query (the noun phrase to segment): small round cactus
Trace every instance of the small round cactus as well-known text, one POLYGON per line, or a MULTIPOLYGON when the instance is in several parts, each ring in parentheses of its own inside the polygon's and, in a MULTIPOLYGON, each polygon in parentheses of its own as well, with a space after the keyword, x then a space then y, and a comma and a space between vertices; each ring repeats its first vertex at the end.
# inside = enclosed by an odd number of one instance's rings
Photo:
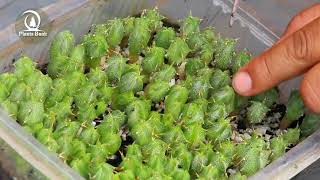
POLYGON ((145 57, 142 63, 142 67, 145 72, 149 74, 156 71, 161 67, 164 62, 164 59, 165 51, 163 48, 154 46, 155 47, 150 48, 148 52, 147 52, 145 57))
POLYGON ((200 31, 199 24, 200 26, 200 19, 197 17, 191 16, 189 16, 185 18, 182 23, 180 31, 183 35, 184 36, 188 36, 195 33, 199 33, 200 31))
POLYGON ((218 47, 216 51, 214 64, 216 65, 214 66, 222 70, 225 70, 229 68, 232 62, 233 56, 234 56, 234 52, 236 41, 233 39, 224 39, 226 40, 222 40, 218 43, 218 47))
POLYGON ((164 81, 159 80, 157 81, 151 82, 151 83, 147 85, 145 89, 145 93, 146 97, 153 101, 154 102, 158 102, 164 99, 165 95, 166 96, 170 89, 170 87, 169 83, 164 81))
POLYGON ((161 47, 165 49, 167 49, 169 48, 171 44, 174 40, 176 36, 176 34, 173 28, 170 28, 164 27, 160 29, 155 36, 155 42, 156 46, 161 47))
POLYGON ((247 119, 249 123, 260 123, 266 115, 266 114, 269 110, 269 108, 264 104, 260 102, 256 101, 252 101, 251 104, 252 105, 248 108, 247 115, 247 119))
POLYGON ((167 52, 168 60, 170 64, 177 65, 181 63, 185 60, 187 56, 190 51, 190 49, 184 39, 180 38, 181 37, 176 37, 169 47, 167 52))

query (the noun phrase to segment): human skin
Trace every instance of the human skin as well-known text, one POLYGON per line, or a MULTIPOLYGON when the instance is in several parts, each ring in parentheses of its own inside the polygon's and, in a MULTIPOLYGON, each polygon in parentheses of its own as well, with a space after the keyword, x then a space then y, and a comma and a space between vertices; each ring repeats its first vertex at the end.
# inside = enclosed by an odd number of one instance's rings
POLYGON ((275 86, 281 82, 302 74, 305 74, 300 85, 300 92, 306 106, 313 112, 320 113, 320 3, 317 4, 301 12, 292 19, 280 40, 273 46, 252 60, 238 71, 234 77, 232 83, 234 88, 240 95, 247 96, 252 96, 271 88, 275 86))

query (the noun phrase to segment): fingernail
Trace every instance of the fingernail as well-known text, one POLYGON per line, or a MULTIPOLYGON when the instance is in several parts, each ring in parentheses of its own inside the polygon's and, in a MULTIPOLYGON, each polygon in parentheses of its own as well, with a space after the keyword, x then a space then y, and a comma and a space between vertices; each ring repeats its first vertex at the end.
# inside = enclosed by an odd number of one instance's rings
POLYGON ((241 72, 237 73, 235 77, 233 79, 233 86, 236 91, 240 94, 242 94, 246 93, 251 90, 252 86, 252 80, 250 76, 247 72, 241 72))

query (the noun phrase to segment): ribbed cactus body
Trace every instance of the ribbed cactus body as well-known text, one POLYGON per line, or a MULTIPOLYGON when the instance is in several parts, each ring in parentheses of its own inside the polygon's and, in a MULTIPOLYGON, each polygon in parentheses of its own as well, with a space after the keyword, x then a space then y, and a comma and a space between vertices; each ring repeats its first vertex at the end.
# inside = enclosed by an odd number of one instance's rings
POLYGON ((151 102, 147 100, 139 100, 141 99, 133 101, 127 106, 126 110, 125 110, 128 117, 128 124, 129 128, 131 128, 135 126, 136 124, 146 120, 149 116, 149 114, 151 110, 151 102))
POLYGON ((183 107, 183 106, 186 102, 187 101, 189 92, 188 91, 185 87, 177 85, 170 89, 169 94, 166 96, 165 101, 165 113, 169 113, 173 115, 174 118, 178 118, 183 107))
POLYGON ((146 18, 149 22, 149 28, 154 32, 160 29, 161 27, 162 29, 163 24, 162 20, 164 19, 164 16, 161 15, 157 10, 157 9, 150 10, 148 9, 146 10, 144 10, 143 14, 142 12, 142 17, 146 18))
POLYGON ((90 173, 94 179, 99 180, 113 179, 114 175, 113 174, 113 167, 110 165, 106 163, 102 162, 100 163, 95 166, 91 167, 90 171, 92 172, 90 173))
POLYGON ((306 137, 310 135, 318 129, 319 129, 320 125, 320 120, 319 122, 320 116, 317 114, 313 114, 313 113, 311 114, 307 114, 304 118, 302 124, 300 126, 301 132, 301 136, 306 137))
POLYGON ((184 39, 180 38, 181 37, 176 37, 169 47, 167 52, 168 60, 170 64, 177 65, 181 63, 185 60, 187 56, 190 51, 190 49, 184 39))
POLYGON ((108 44, 111 48, 115 48, 116 46, 120 44, 124 36, 125 32, 125 27, 122 20, 120 19, 115 19, 108 22, 108 26, 109 26, 107 30, 106 39, 108 44))
POLYGON ((145 93, 146 97, 153 101, 154 102, 158 102, 164 99, 165 95, 166 96, 170 89, 170 86, 168 82, 159 80, 157 81, 151 82, 151 83, 147 85, 145 89, 145 93))
POLYGON ((304 104, 302 99, 298 90, 293 90, 290 95, 287 106, 286 114, 282 120, 280 126, 282 129, 287 128, 290 124, 296 120, 298 120, 304 113, 304 104))
POLYGON ((155 47, 150 48, 148 52, 147 52, 145 57, 142 63, 142 67, 145 72, 149 74, 156 71, 161 67, 164 62, 164 59, 165 51, 163 48, 154 46, 155 47))
POLYGON ((155 37, 155 42, 156 46, 161 47, 165 49, 167 49, 169 48, 171 44, 174 40, 176 36, 176 34, 173 28, 170 28, 164 27, 160 29, 157 33, 155 37))
POLYGON ((204 112, 202 108, 199 104, 193 103, 189 103, 184 105, 181 114, 181 122, 185 125, 199 124, 203 124, 204 120, 204 112))
POLYGON ((232 73, 235 74, 240 68, 246 64, 251 60, 251 56, 248 52, 244 51, 240 51, 236 56, 232 64, 232 73))
POLYGON ((228 71, 223 71, 219 69, 215 69, 212 74, 211 78, 210 79, 210 83, 213 89, 218 89, 231 84, 231 81, 230 76, 228 71))
POLYGON ((181 32, 183 36, 188 36, 192 34, 200 32, 200 28, 199 27, 200 23, 200 19, 197 17, 190 16, 186 17, 183 21, 180 29, 180 33, 181 32))
POLYGON ((119 81, 118 86, 121 93, 132 91, 135 93, 139 91, 143 90, 143 76, 135 72, 129 72, 125 74, 121 77, 120 83, 119 81))
POLYGON ((121 78, 125 71, 127 59, 122 57, 123 56, 115 55, 117 56, 112 56, 107 62, 106 74, 107 74, 109 80, 113 82, 119 82, 121 78))
POLYGON ((272 105, 278 101, 279 97, 279 93, 278 93, 277 89, 273 88, 257 95, 252 97, 252 100, 255 101, 259 101, 266 105, 268 107, 272 106, 272 105))
POLYGON ((151 75, 151 80, 154 81, 160 80, 164 81, 168 81, 167 82, 174 78, 174 77, 176 73, 176 71, 174 67, 168 65, 164 65, 159 71, 154 73, 152 77, 151 75))
POLYGON ((207 129, 207 133, 206 134, 208 139, 213 143, 218 143, 228 139, 231 137, 232 131, 230 123, 229 124, 230 120, 229 119, 225 119, 221 118, 222 119, 218 119, 215 123, 212 124, 210 128, 207 129))
POLYGON ((88 34, 90 35, 86 35, 83 39, 83 42, 85 49, 86 54, 88 58, 86 60, 86 65, 87 65, 92 68, 99 67, 101 62, 101 57, 105 56, 109 47, 109 46, 104 36, 103 36, 99 34, 88 34))
POLYGON ((151 34, 151 32, 149 28, 150 24, 150 23, 147 18, 136 18, 134 22, 134 26, 130 34, 128 42, 130 55, 132 55, 134 56, 139 54, 140 53, 146 48, 150 38, 151 34))
POLYGON ((229 113, 233 111, 235 107, 234 108, 235 96, 235 92, 232 87, 231 87, 227 85, 213 92, 213 94, 211 96, 211 101, 215 103, 224 104, 226 109, 226 112, 229 113))
POLYGON ((226 39, 220 41, 217 46, 218 46, 216 51, 214 63, 215 63, 215 67, 220 68, 218 69, 224 70, 228 69, 230 66, 234 55, 234 51, 236 42, 234 39, 226 39))
POLYGON ((260 123, 266 115, 266 114, 269 110, 269 108, 264 104, 260 102, 256 101, 252 101, 250 107, 248 108, 247 115, 247 121, 250 123, 260 123))

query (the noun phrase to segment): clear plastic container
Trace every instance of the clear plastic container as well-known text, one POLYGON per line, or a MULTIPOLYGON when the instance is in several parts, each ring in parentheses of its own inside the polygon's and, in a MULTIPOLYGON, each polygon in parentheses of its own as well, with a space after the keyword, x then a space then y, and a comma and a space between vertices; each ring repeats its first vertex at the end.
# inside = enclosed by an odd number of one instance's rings
MULTIPOLYGON (((160 12, 167 17, 170 22, 177 23, 191 12, 195 16, 202 18, 201 27, 212 26, 223 36, 228 37, 238 38, 238 48, 242 49, 245 48, 254 54, 260 53, 273 44, 277 40, 278 36, 260 23, 252 16, 240 8, 235 17, 235 22, 232 27, 229 27, 229 21, 232 4, 231 0, 129 0, 99 0, 95 1, 83 0, 68 0, 66 1, 60 1, 41 8, 48 16, 52 27, 49 32, 49 36, 42 41, 32 44, 21 41, 14 31, 15 27, 14 23, 0 31, 0 71, 9 71, 12 67, 12 62, 23 54, 26 54, 34 59, 41 65, 46 64, 48 59, 47 56, 50 43, 53 36, 60 31, 65 30, 70 30, 78 39, 89 31, 92 24, 99 23, 115 17, 122 17, 139 14, 143 9, 150 8, 157 6, 160 12)), ((34 172, 36 168, 45 176, 51 179, 81 179, 81 177, 70 168, 58 159, 56 155, 49 152, 31 136, 26 133, 16 122, 12 120, 4 113, 0 111, 0 137, 33 166, 34 172)), ((273 179, 290 178, 319 158, 320 154, 319 145, 314 143, 316 139, 319 139, 320 132, 317 132, 292 149, 285 155, 263 169, 251 178, 254 179, 273 179)), ((19 177, 19 166, 13 166, 11 175, 19 177)), ((5 150, 4 154, 13 158, 18 155, 5 150)), ((281 95, 285 97, 292 88, 291 84, 281 95)), ((40 173, 36 173, 40 178, 40 173)))

